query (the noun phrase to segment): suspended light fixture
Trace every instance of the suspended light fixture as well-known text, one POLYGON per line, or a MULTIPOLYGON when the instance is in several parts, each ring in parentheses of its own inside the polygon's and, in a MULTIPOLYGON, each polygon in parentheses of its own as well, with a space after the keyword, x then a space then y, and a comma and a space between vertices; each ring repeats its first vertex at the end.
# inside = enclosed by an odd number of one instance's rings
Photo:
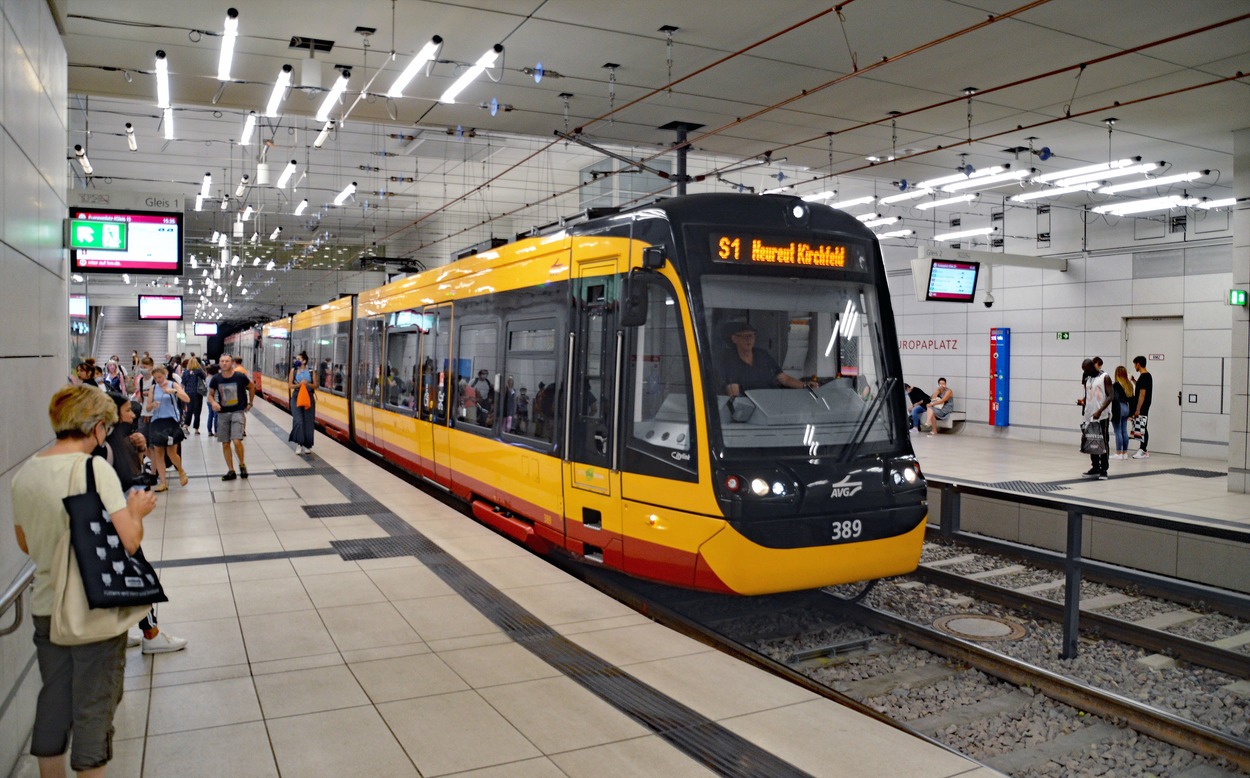
POLYGON ((319 149, 322 147, 335 123, 333 119, 328 119, 325 124, 315 139, 313 145, 314 149, 319 149))
POLYGON ((340 206, 350 197, 356 192, 357 182, 353 182, 346 187, 334 198, 334 206, 340 206))
POLYGON ((1135 182, 1129 182, 1103 187, 1096 190, 1100 194, 1115 194, 1123 192, 1169 185, 1176 183, 1189 182, 1208 174, 1209 170, 1194 171, 1135 182))
POLYGON ((192 269, 198 269, 198 263, 196 255, 190 255, 189 261, 192 269))
POLYGON ((199 195, 201 199, 209 197, 212 177, 211 176, 211 172, 206 172, 203 177, 201 189, 199 195))
POLYGON ((1011 202, 1025 202, 1037 199, 1055 197, 1078 192, 1087 192, 1097 188, 1098 183, 1087 183, 1078 185, 1065 187, 1053 187, 1025 193, 1011 197, 1011 202))
POLYGON ((872 228, 894 224, 902 220, 900 216, 891 216, 864 222, 864 226, 872 228))
POLYGON ((254 212, 254 208, 250 205, 245 207, 245 208, 242 214, 241 220, 246 221, 250 219, 254 212))
POLYGON ((1200 201, 1196 198, 1180 195, 1173 195, 1169 196, 1099 206, 1092 209, 1097 213, 1121 216, 1160 210, 1169 210, 1173 208, 1198 205, 1200 201))
POLYGON ((307 209, 309 202, 307 199, 303 199, 296 207, 293 212, 294 215, 300 215, 307 209))
POLYGON ((828 190, 822 192, 805 195, 800 198, 803 202, 818 202, 818 201, 830 199, 838 194, 833 190, 828 190))
POLYGON ((993 186, 1020 180, 1029 175, 1031 171, 1027 169, 1013 171, 1008 171, 983 177, 971 178, 967 180, 944 185, 940 189, 945 192, 954 192, 972 188, 993 186))
POLYGON ((934 200, 927 202, 917 204, 915 207, 920 210, 925 210, 939 207, 943 207, 968 202, 976 198, 978 195, 970 194, 959 196, 938 200, 934 200))
POLYGON ((250 111, 247 117, 239 141, 239 145, 244 146, 250 145, 257 121, 257 115, 255 111, 250 111))
POLYGON ((1133 175, 1140 173, 1147 173, 1160 167, 1160 163, 1143 163, 1104 172, 1086 174, 1069 178, 1061 179, 1056 182, 1058 186, 1069 186, 1112 178, 1133 175))
POLYGON ((238 11, 234 8, 228 8, 221 45, 217 78, 220 81, 231 81, 230 73, 235 43, 238 35, 238 11))
POLYGON ((1208 210, 1216 208, 1231 207, 1237 203, 1237 197, 1229 197, 1213 200, 1207 200, 1199 203, 1196 207, 1208 210))
POLYGON ((854 217, 862 222, 866 222, 878 219, 880 219, 882 215, 878 213, 869 213, 865 214, 861 214, 854 217))
POLYGON ((235 197, 238 198, 242 197, 250 180, 250 176, 247 174, 243 174, 235 191, 235 197))
POLYGON ((204 198, 202 194, 197 194, 195 202, 194 210, 198 212, 202 211, 203 200, 204 198))
POLYGON ((220 206, 220 210, 224 211, 228 210, 230 197, 223 194, 220 206))
POLYGON ((345 91, 351 76, 351 71, 345 68, 340 71, 340 75, 322 103, 315 116, 315 119, 320 122, 324 122, 328 120, 330 114, 339 98, 345 91))
POLYGON ((173 110, 170 106, 164 109, 163 116, 164 135, 165 139, 170 140, 174 139, 173 110))
POLYGON ((226 248, 228 244, 228 239, 227 235, 223 233, 219 237, 217 241, 219 248, 226 248))
POLYGON ((460 76, 439 98, 439 103, 455 103, 455 98, 471 83, 487 69, 493 66, 503 50, 503 45, 496 44, 479 58, 477 62, 460 76))
POLYGON ((167 109, 171 107, 168 68, 168 64, 164 50, 158 50, 156 53, 155 66, 157 81, 157 108, 167 109))
POLYGON ((133 126, 131 123, 127 122, 125 125, 125 130, 128 147, 133 152, 138 150, 137 141, 133 126))
POLYGON ((274 261, 272 259, 266 264, 265 269, 267 271, 271 271, 274 269, 274 265, 275 265, 274 261))
POLYGON ((855 198, 827 204, 832 208, 841 209, 874 203, 878 198, 875 196, 865 196, 863 197, 855 198))
POLYGON ((1037 175, 1032 178, 1036 182, 1043 183, 1076 177, 1087 174, 1103 172, 1126 167, 1141 161, 1140 157, 1119 159, 1111 162, 1090 165, 1064 171, 1051 172, 1037 175))
MULTIPOLYGON (((260 237, 258 231, 254 231, 253 235, 251 236, 250 243, 254 244, 258 243, 260 237)), ((237 264, 237 262, 232 262, 232 264, 237 264)))
POLYGON ((910 229, 904 229, 900 230, 892 231, 878 234, 878 238, 880 239, 901 238, 910 236, 914 234, 914 230, 910 229))
POLYGON ((257 257, 254 257, 252 265, 254 267, 259 265, 260 263, 260 259, 257 255, 257 257))
POLYGON ((274 229, 269 238, 272 242, 273 241, 277 240, 281 233, 282 229, 280 226, 274 229))
POLYGON ((979 228, 933 235, 933 240, 941 242, 979 236, 988 235, 996 231, 996 227, 979 228))
POLYGON ((386 94, 392 98, 398 98, 403 96, 403 91, 425 65, 434 60, 444 39, 435 34, 425 45, 396 79, 386 94))
POLYGON ((123 283, 129 285, 130 283, 130 277, 128 273, 123 273, 122 277, 123 283))
POLYGON ((295 171, 297 163, 297 160, 291 160, 280 175, 276 183, 276 187, 280 189, 285 189, 288 182, 295 171))
POLYGON ((74 149, 76 157, 84 174, 90 177, 93 173, 93 168, 82 145, 75 145, 74 149))
POLYGON ((927 189, 938 188, 950 184, 999 174, 1005 171, 1008 167, 1000 166, 993 166, 979 170, 975 170, 971 175, 963 172, 927 180, 916 184, 916 188, 927 189))
POLYGON ((217 243, 221 234, 219 231, 214 230, 212 234, 210 239, 210 243, 217 243))
POLYGON ((268 117, 278 117, 278 108, 284 97, 290 83, 293 67, 288 64, 284 64, 281 69, 278 75, 268 101, 264 115, 268 117))
POLYGON ((896 195, 885 197, 880 200, 880 204, 892 204, 918 198, 927 195, 932 194, 932 190, 926 189, 920 189, 919 188, 896 195))

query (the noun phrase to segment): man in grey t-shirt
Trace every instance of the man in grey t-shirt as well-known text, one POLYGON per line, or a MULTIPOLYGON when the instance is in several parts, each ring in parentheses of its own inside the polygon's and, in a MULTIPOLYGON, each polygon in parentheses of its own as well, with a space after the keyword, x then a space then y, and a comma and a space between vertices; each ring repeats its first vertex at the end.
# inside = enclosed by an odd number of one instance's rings
POLYGON ((209 385, 209 404, 211 409, 217 413, 217 436, 223 447, 223 453, 228 469, 222 480, 231 481, 238 477, 249 478, 244 456, 244 430, 245 414, 252 406, 255 394, 255 386, 243 371, 236 370, 233 357, 224 353, 220 358, 220 373, 211 379, 209 385), (235 472, 231 446, 239 461, 239 473, 235 472))

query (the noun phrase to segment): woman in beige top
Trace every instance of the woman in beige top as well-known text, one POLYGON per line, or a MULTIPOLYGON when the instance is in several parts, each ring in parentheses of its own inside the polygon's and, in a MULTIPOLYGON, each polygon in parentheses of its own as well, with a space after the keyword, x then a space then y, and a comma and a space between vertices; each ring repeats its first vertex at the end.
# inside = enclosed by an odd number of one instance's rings
POLYGON ((112 719, 122 695, 127 632, 103 641, 75 646, 62 646, 50 642, 50 627, 54 601, 55 548, 70 524, 62 498, 86 491, 86 465, 94 466, 95 484, 124 548, 133 553, 143 538, 143 519, 155 506, 156 497, 148 492, 135 492, 127 499, 114 469, 102 458, 91 458, 89 453, 100 446, 117 420, 116 404, 106 393, 86 385, 64 387, 53 395, 48 411, 57 442, 23 464, 12 481, 12 498, 17 544, 36 564, 31 608, 34 625, 34 641, 43 685, 38 698, 31 747, 43 778, 66 775, 64 757, 72 732, 73 749, 69 766, 83 776, 102 776, 112 753, 112 719))

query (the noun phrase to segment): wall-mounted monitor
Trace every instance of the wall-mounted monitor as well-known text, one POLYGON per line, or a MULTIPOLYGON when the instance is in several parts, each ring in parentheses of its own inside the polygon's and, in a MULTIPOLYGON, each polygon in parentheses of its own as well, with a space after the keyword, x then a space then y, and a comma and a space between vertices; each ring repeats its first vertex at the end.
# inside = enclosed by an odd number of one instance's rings
POLYGON ((89 303, 87 295, 74 294, 69 295, 69 316, 77 318, 87 318, 89 314, 89 303))
POLYGON ((193 327, 193 334, 196 336, 214 336, 218 334, 218 324, 214 322, 194 322, 193 327))
POLYGON ((925 299, 929 301, 972 303, 974 300, 980 263, 976 262, 933 259, 930 266, 929 280, 925 299))
POLYGON ((143 320, 181 320, 183 316, 183 297, 174 295, 148 295, 140 294, 138 298, 138 319, 143 320))
POLYGON ((68 246, 71 254, 71 267, 74 272, 163 275, 180 276, 183 271, 183 215, 179 212, 166 212, 76 208, 69 212, 68 246))

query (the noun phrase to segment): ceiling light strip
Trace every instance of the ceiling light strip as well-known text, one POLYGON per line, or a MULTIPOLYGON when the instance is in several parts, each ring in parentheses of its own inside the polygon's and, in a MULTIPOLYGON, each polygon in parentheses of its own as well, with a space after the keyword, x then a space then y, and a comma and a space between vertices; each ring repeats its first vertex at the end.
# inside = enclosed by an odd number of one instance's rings
POLYGON ((1037 199, 1061 196, 1078 192, 1087 192, 1093 190, 1098 186, 1096 182, 1066 187, 1052 187, 1035 191, 1023 193, 1009 198, 1013 202, 1025 202, 1037 199))
POLYGON ((920 210, 925 210, 929 209, 954 205, 971 201, 978 196, 974 194, 965 194, 967 195, 957 196, 939 200, 933 200, 928 202, 916 204, 914 207, 920 210))
POLYGON ((477 62, 460 76, 439 98, 439 103, 455 103, 455 98, 471 83, 487 69, 493 66, 503 51, 503 45, 495 44, 492 48, 482 55, 477 62))
POLYGON ((1005 172, 980 178, 971 178, 967 180, 942 186, 941 190, 945 192, 954 192, 972 188, 994 186, 1017 181, 1029 175, 1030 170, 1006 171, 1005 172))
POLYGON ((980 228, 958 231, 934 235, 933 240, 940 242, 964 238, 982 236, 991 234, 997 230, 996 226, 980 228))
POLYGON ((1093 209, 1095 213, 1115 215, 1128 215, 1159 210, 1169 210, 1173 208, 1197 205, 1200 201, 1196 198, 1179 195, 1171 195, 1169 196, 1097 206, 1093 209))
POLYGON ((217 77, 218 81, 231 81, 230 74, 235 44, 238 34, 238 11, 234 8, 228 8, 222 39, 217 77))
POLYGON ((1059 186, 1068 186, 1095 181, 1150 172, 1161 166, 1157 163, 1143 163, 1098 173, 1091 173, 1073 177, 1060 179, 1055 183, 1059 186))
POLYGON ((413 80, 423 67, 435 59, 444 39, 435 34, 425 45, 396 79, 388 91, 387 96, 393 98, 403 97, 403 92, 409 83, 413 80))
POLYGON ((1189 172, 1140 181, 1123 183, 1100 188, 1096 191, 1101 194, 1114 194, 1129 191, 1152 188, 1177 183, 1189 182, 1201 177, 1211 171, 1192 171, 1189 172))
POLYGON ((340 71, 339 77, 323 101, 314 118, 319 122, 324 122, 329 119, 329 115, 333 109, 341 95, 345 92, 351 77, 351 71, 345 68, 340 71))
POLYGON ((276 79, 266 106, 265 113, 265 117, 278 117, 278 109, 285 96, 286 92, 291 80, 291 76, 293 69, 290 64, 284 64, 281 69, 276 79))

